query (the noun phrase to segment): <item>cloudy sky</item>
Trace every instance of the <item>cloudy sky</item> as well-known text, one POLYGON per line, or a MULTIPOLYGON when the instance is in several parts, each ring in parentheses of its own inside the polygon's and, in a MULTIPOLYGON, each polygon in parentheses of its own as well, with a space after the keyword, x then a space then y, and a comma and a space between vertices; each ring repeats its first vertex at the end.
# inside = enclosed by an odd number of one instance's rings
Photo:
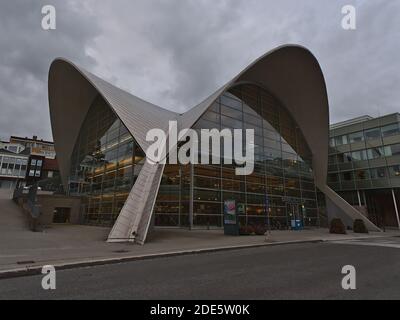
POLYGON ((314 53, 320 63, 326 78, 330 104, 331 123, 366 114, 374 116, 400 111, 400 1, 384 0, 279 0, 93 0, 0 0, 0 138, 6 139, 11 135, 30 136, 34 134, 46 139, 52 139, 47 101, 47 75, 50 63, 56 57, 64 57, 137 96, 166 108, 181 112, 196 104, 230 79, 255 59, 276 46, 289 43, 304 45, 314 53), (357 12, 357 31, 344 31, 341 26, 341 8, 347 4, 355 5, 357 12), (41 28, 41 7, 47 4, 55 5, 57 15, 57 30, 45 31, 41 28))

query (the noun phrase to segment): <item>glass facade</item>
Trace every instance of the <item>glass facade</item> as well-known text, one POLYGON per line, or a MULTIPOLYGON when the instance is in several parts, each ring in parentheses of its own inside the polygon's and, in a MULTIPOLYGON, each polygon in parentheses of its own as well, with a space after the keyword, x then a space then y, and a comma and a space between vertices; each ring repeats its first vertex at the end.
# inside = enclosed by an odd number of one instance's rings
MULTIPOLYGON (((303 136, 288 112, 269 92, 255 85, 240 85, 221 96, 194 126, 194 130, 207 129, 255 129, 255 155, 254 172, 247 176, 235 175, 235 165, 228 165, 220 158, 221 164, 213 165, 166 165, 154 209, 156 226, 174 227, 217 228, 223 227, 223 205, 225 200, 236 200, 241 224, 266 224, 269 216, 271 228, 282 229, 289 228, 291 219, 301 218, 306 226, 319 226, 318 208, 311 159, 311 154, 303 136)), ((83 196, 82 215, 82 223, 110 226, 114 223, 143 165, 145 155, 126 128, 102 98, 98 96, 92 104, 84 121, 71 157, 71 168, 69 180, 69 194, 83 196)))
POLYGON ((335 130, 331 130, 328 170, 328 183, 334 190, 340 191, 400 187, 400 172, 399 168, 400 158, 400 124, 396 115, 390 115, 379 119, 375 119, 368 121, 360 125, 351 125, 335 130), (352 128, 360 127, 365 127, 356 131, 352 128), (372 121, 374 125, 370 125, 372 121))
POLYGON ((197 131, 201 129, 255 129, 255 168, 253 174, 246 176, 235 175, 235 165, 225 165, 222 158, 219 165, 167 165, 163 177, 155 207, 155 224, 159 226, 206 228, 219 228, 223 226, 223 205, 225 200, 236 200, 241 224, 266 224, 268 215, 272 228, 285 229, 289 227, 291 218, 301 218, 306 226, 319 226, 319 220, 314 179, 312 170, 311 153, 302 134, 290 115, 274 96, 267 91, 255 85, 241 85, 233 88, 219 98, 194 126, 197 131))
POLYGON ((71 170, 69 180, 69 194, 74 195, 79 195, 83 196, 82 218, 84 223, 100 225, 112 225, 116 219, 141 169, 144 159, 144 153, 123 124, 102 98, 98 96, 92 104, 84 121, 71 158, 71 170))
POLYGON ((396 216, 396 206, 400 208, 400 119, 399 114, 392 114, 376 118, 369 118, 360 122, 335 125, 330 134, 330 141, 328 171, 328 185, 350 204, 354 206, 368 217, 373 223, 382 228, 390 227, 399 228, 396 216))

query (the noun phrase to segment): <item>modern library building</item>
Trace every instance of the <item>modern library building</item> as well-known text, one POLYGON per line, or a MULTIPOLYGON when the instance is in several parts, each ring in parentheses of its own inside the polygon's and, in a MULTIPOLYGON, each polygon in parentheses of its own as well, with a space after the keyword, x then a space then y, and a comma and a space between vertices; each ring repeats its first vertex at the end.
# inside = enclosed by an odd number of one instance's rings
POLYGON ((181 115, 140 99, 108 83, 87 71, 63 59, 57 59, 52 63, 49 73, 49 99, 52 128, 62 181, 69 194, 82 198, 81 212, 82 223, 113 226, 107 241, 133 241, 144 244, 149 231, 156 227, 199 228, 223 228, 226 203, 234 201, 239 223, 243 225, 265 225, 277 229, 289 229, 293 219, 300 220, 304 226, 317 227, 338 216, 350 227, 355 219, 363 219, 370 230, 381 230, 373 223, 327 185, 329 134, 329 108, 324 78, 317 59, 306 49, 299 46, 282 46, 264 55, 201 103, 181 115), (198 131, 202 129, 254 129, 254 171, 248 175, 237 175, 235 170, 238 164, 225 164, 221 159, 220 164, 169 164, 146 161, 146 151, 151 143, 145 138, 150 129, 160 128, 168 132, 169 121, 176 121, 179 130, 189 128, 198 131), (319 194, 324 196, 324 201, 319 201, 319 194))

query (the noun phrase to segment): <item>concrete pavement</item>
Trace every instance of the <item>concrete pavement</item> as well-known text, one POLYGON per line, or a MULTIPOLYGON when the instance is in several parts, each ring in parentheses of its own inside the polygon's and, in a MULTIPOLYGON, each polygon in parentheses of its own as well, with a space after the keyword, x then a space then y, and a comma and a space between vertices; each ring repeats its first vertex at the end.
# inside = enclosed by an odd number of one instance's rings
POLYGON ((191 231, 179 229, 157 229, 152 240, 144 245, 109 243, 105 242, 110 229, 97 227, 70 225, 55 225, 41 232, 35 233, 28 231, 24 217, 19 207, 10 200, 10 195, 1 190, 0 197, 0 274, 9 271, 19 271, 32 270, 36 273, 44 264, 49 264, 64 268, 80 265, 105 264, 118 261, 151 258, 161 255, 165 256, 172 255, 221 250, 287 243, 360 239, 365 237, 373 238, 391 235, 399 235, 399 232, 387 233, 374 233, 367 236, 358 234, 338 235, 330 235, 326 229, 318 229, 298 231, 273 231, 269 237, 261 236, 244 236, 238 237, 224 236, 222 230, 195 230, 191 231))

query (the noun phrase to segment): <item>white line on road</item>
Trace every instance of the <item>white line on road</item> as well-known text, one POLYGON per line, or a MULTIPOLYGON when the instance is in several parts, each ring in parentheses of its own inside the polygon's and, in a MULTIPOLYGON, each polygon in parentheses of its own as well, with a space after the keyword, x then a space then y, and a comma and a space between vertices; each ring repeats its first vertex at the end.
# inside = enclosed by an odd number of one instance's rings
POLYGON ((332 241, 336 244, 358 245, 365 246, 373 246, 384 247, 395 248, 400 249, 400 238, 399 240, 395 239, 391 240, 385 239, 377 239, 373 241, 363 240, 358 240, 338 241, 332 241))

